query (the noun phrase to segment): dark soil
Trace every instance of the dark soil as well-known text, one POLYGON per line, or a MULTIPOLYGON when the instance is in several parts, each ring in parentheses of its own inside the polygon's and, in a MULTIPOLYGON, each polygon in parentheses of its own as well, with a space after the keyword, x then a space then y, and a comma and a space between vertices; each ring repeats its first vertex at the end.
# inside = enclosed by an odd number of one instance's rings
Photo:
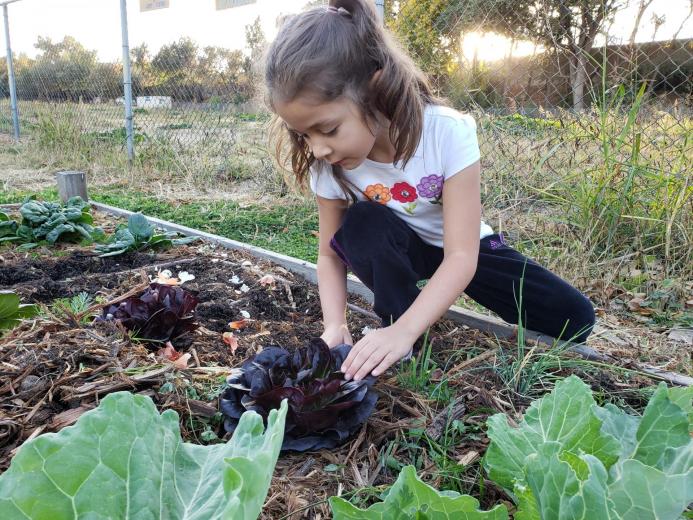
MULTIPOLYGON (((99 399, 112 391, 127 390, 151 396, 160 409, 174 408, 180 415, 181 430, 186 441, 201 443, 200 433, 211 430, 224 439, 224 432, 218 414, 218 397, 229 369, 271 344, 294 350, 322 332, 320 307, 317 287, 275 265, 243 253, 203 246, 178 248, 162 254, 140 253, 107 259, 96 258, 75 247, 59 258, 47 254, 39 258, 9 249, 0 250, 0 287, 16 291, 24 301, 43 304, 42 316, 0 336, 0 472, 8 467, 15 451, 29 436, 58 430, 75 422, 81 413, 97 406, 99 399), (189 370, 177 370, 111 322, 95 321, 104 305, 135 289, 144 290, 157 272, 157 264, 177 273, 185 270, 196 277, 182 286, 196 294, 200 302, 195 310, 200 329, 174 341, 176 349, 192 354, 189 370), (54 301, 84 292, 100 301, 79 317, 56 308, 54 301), (222 340, 222 333, 230 331, 229 322, 241 319, 249 314, 246 328, 235 332, 239 344, 234 353, 222 340), (268 287, 258 283, 263 274, 272 274, 276 281, 268 287)), ((330 511, 324 499, 342 490, 388 485, 395 480, 398 471, 381 463, 387 448, 395 443, 391 457, 404 464, 418 462, 420 475, 433 485, 447 485, 424 450, 404 449, 410 430, 428 427, 449 403, 432 399, 428 389, 413 390, 400 383, 395 368, 381 377, 375 387, 381 396, 375 412, 358 435, 339 449, 314 453, 281 454, 262 518, 275 519, 300 509, 304 512, 294 518, 329 518, 330 511), (340 471, 323 471, 327 464, 339 464, 340 471)), ((498 340, 441 319, 432 329, 433 357, 440 370, 430 378, 434 382, 448 376, 451 399, 458 399, 467 410, 462 420, 472 433, 447 453, 452 461, 472 452, 482 455, 488 442, 482 430, 487 416, 497 412, 516 413, 525 407, 529 400, 509 394, 491 368, 493 358, 456 372, 453 367, 498 346, 498 340)), ((480 485, 484 486, 482 506, 487 507, 506 497, 493 484, 482 480, 478 459, 455 477, 468 482, 468 491, 479 497, 480 485)), ((361 338, 364 327, 378 327, 366 302, 350 296, 350 302, 365 312, 349 312, 348 319, 355 341, 361 338)), ((617 376, 603 376, 590 372, 594 387, 618 388, 617 376)), ((631 388, 650 383, 630 380, 631 388)))

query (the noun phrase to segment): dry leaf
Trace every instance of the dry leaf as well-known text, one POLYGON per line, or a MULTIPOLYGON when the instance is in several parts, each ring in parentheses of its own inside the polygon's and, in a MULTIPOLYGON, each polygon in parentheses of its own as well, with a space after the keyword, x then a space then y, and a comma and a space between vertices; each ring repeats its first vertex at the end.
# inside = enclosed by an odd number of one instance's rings
POLYGON ((246 327, 248 323, 246 319, 242 319, 237 321, 233 321, 229 323, 229 327, 233 330, 241 330, 246 327))
POLYGON ((188 362, 191 357, 191 353, 187 353, 180 355, 173 363, 174 366, 179 369, 187 369, 188 367, 188 362))
POLYGON ((276 281, 274 277, 270 274, 267 274, 260 278, 259 283, 263 286, 273 285, 276 281))
POLYGON ((631 311, 636 312, 644 316, 648 316, 653 314, 653 310, 643 305, 645 302, 644 298, 640 297, 636 297, 627 302, 627 306, 631 311))
POLYGON ((458 464, 462 465, 463 466, 467 466, 471 464, 476 461, 479 457, 479 453, 476 451, 471 451, 466 453, 458 460, 458 464))
POLYGON ((223 332, 222 337, 223 341, 230 347, 231 353, 235 353, 238 347, 238 339, 234 336, 233 332, 223 332))

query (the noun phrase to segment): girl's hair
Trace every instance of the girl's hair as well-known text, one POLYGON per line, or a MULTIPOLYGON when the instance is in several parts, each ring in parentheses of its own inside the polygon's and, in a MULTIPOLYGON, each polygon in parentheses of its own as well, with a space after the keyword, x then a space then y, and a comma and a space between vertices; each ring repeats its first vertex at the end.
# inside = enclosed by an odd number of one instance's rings
MULTIPOLYGON (((433 94, 427 78, 408 55, 397 45, 389 33, 382 27, 370 0, 329 0, 329 7, 318 7, 284 19, 277 36, 267 51, 265 67, 268 106, 273 109, 274 101, 290 102, 300 95, 317 96, 320 101, 329 102, 345 95, 359 107, 366 123, 375 119, 378 111, 390 121, 389 136, 395 148, 395 159, 405 165, 416 151, 422 133, 425 104, 443 102, 433 94), (381 71, 377 77, 373 79, 375 71, 381 71)), ((316 160, 304 139, 291 130, 275 115, 270 126, 270 138, 274 146, 276 159, 282 168, 293 171, 296 183, 301 187, 305 187, 310 167, 316 160)), ((332 166, 333 175, 347 197, 356 200, 354 193, 345 180, 342 167, 332 166)))

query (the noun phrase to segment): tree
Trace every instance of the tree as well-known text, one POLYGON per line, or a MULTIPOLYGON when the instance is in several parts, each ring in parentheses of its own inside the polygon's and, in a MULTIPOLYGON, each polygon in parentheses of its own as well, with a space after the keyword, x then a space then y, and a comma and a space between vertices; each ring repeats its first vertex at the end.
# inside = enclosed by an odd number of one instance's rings
POLYGON ((628 0, 494 0, 492 7, 487 0, 473 0, 465 3, 465 13, 458 17, 461 28, 465 29, 483 24, 484 27, 508 36, 533 41, 566 56, 569 64, 569 75, 573 108, 577 110, 584 108, 585 90, 587 79, 587 64, 589 53, 593 47, 595 39, 604 26, 624 4, 628 0))
POLYGON ((32 64, 18 72, 17 83, 23 87, 20 95, 24 98, 34 98, 67 101, 74 101, 93 98, 95 94, 90 81, 97 63, 96 51, 88 50, 73 37, 67 36, 60 42, 53 42, 50 38, 39 36, 35 46, 40 52, 32 64))

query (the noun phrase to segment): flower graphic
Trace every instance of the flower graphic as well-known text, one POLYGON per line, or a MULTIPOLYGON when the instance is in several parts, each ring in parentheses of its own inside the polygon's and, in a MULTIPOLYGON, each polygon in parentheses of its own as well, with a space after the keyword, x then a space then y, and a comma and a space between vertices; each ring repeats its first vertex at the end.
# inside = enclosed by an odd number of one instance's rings
POLYGON ((392 198, 399 202, 403 203, 414 202, 417 198, 417 193, 415 188, 405 182, 395 183, 391 190, 392 198))
POLYGON ((429 198, 439 199, 442 194, 444 178, 442 175, 437 175, 433 174, 428 176, 427 176, 420 179, 420 183, 416 187, 419 193, 422 197, 429 198))
POLYGON ((389 188, 381 184, 368 185, 364 193, 364 195, 369 199, 376 202, 381 204, 385 204, 390 201, 392 197, 389 188))

